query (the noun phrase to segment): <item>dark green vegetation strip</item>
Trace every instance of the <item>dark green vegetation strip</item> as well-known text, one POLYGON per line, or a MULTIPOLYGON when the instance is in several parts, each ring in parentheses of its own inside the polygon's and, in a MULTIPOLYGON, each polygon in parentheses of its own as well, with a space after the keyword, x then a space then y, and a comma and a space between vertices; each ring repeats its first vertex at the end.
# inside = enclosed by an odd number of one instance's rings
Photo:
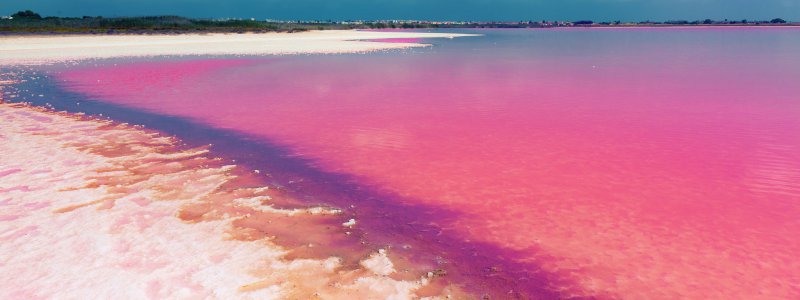
POLYGON ((15 13, 8 18, 0 19, 0 34, 14 34, 87 33, 110 34, 184 33, 203 32, 230 32, 234 33, 255 32, 292 32, 312 30, 353 29, 416 28, 538 28, 561 27, 625 27, 692 26, 743 26, 800 25, 800 23, 791 23, 779 18, 762 21, 734 20, 715 21, 708 19, 701 21, 677 21, 655 22, 648 21, 638 22, 594 22, 589 20, 573 21, 530 21, 508 22, 447 22, 425 21, 350 21, 346 22, 316 21, 275 22, 237 19, 220 20, 200 19, 193 19, 177 16, 158 16, 107 18, 98 16, 86 16, 78 18, 68 17, 44 17, 29 10, 15 13))

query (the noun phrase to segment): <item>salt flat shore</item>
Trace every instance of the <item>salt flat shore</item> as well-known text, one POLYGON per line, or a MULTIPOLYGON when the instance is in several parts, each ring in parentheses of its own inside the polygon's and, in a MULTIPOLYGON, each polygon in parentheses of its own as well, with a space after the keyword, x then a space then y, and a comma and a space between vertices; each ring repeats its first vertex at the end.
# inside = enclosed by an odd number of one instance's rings
MULTIPOLYGON (((309 249, 349 243, 358 245, 358 239, 352 239, 346 231, 357 223, 334 208, 297 206, 288 208, 272 203, 281 194, 241 174, 255 174, 241 166, 228 165, 204 148, 182 149, 178 140, 135 126, 16 103, 4 103, 0 92, 0 258, 0 299, 64 298, 94 298, 337 299, 390 299, 439 298, 463 295, 458 286, 438 284, 433 273, 393 262, 391 249, 359 248, 339 256, 309 249), (318 244, 285 246, 274 242, 271 231, 320 236, 318 244), (295 253, 317 253, 304 256, 295 253)), ((0 66, 47 64, 88 59, 185 55, 258 55, 316 53, 349 53, 428 46, 420 43, 393 43, 363 40, 460 37, 468 35, 436 33, 349 31, 320 31, 299 33, 163 35, 133 36, 0 36, 0 66)), ((0 80, 0 91, 15 80, 0 80)))
MULTIPOLYGON (((296 258, 287 256, 292 250, 273 243, 268 236, 260 235, 247 225, 247 219, 266 220, 333 218, 337 223, 338 210, 321 207, 286 209, 273 207, 271 188, 242 184, 235 172, 238 166, 225 165, 202 148, 177 149, 176 140, 136 127, 18 104, 0 103, 0 238, 0 299, 64 298, 181 299, 405 299, 418 298, 415 292, 429 284, 431 276, 402 277, 384 249, 363 255, 354 265, 344 267, 342 257, 296 258)), ((445 297, 450 294, 446 288, 440 296, 445 297)))
POLYGON ((352 53, 415 47, 424 47, 429 45, 418 43, 389 43, 363 40, 422 38, 448 38, 472 36, 468 34, 382 31, 332 30, 330 31, 313 31, 297 33, 195 34, 165 35, 62 35, 40 36, 0 36, 0 65, 33 64, 99 58, 157 56, 202 55, 259 55, 315 53, 352 53))

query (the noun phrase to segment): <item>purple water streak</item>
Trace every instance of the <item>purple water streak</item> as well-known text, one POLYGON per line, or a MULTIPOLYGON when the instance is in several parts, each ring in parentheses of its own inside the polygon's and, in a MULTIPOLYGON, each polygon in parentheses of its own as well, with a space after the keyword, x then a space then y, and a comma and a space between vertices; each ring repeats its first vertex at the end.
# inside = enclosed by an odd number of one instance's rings
POLYGON ((555 286, 566 294, 637 298, 792 298, 800 294, 800 239, 795 236, 800 229, 800 57, 794 52, 800 44, 798 29, 737 29, 523 30, 487 30, 482 38, 449 41, 422 53, 296 57, 241 60, 198 60, 81 68, 60 74, 71 89, 113 103, 191 119, 211 127, 234 131, 286 146, 295 155, 310 159, 319 170, 352 175, 360 184, 401 196, 395 199, 409 205, 425 205, 459 213, 459 219, 431 220, 448 235, 530 255, 514 258, 521 263, 532 263, 566 282, 555 286))

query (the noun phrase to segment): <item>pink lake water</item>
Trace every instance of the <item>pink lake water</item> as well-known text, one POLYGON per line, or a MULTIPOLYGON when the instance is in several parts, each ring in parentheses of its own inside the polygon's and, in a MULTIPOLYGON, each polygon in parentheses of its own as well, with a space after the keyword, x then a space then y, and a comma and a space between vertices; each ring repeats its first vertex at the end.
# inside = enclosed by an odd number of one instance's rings
MULTIPOLYGON (((203 130, 217 130, 243 136, 243 140, 280 146, 289 160, 302 160, 306 168, 344 180, 338 181, 296 173, 293 181, 308 180, 308 197, 342 206, 352 202, 351 209, 368 235, 384 244, 411 236, 418 250, 446 261, 450 277, 489 283, 476 288, 504 299, 497 289, 508 289, 521 298, 742 299, 791 299, 800 297, 800 53, 800 30, 792 28, 478 30, 485 36, 433 41, 433 48, 360 55, 332 55, 191 59, 103 63, 66 68, 54 74, 63 89, 106 104, 188 121, 202 129, 175 129, 175 135, 187 132, 202 141, 203 130), (339 200, 338 195, 365 195, 354 190, 371 190, 376 197, 339 200)), ((221 150, 258 168, 260 152, 233 144, 221 150)))

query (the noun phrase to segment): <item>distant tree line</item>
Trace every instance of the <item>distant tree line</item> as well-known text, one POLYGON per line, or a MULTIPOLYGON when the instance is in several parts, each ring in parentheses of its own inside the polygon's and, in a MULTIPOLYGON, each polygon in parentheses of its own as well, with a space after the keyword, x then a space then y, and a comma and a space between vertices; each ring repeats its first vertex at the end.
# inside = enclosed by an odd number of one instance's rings
POLYGON ((664 24, 679 25, 696 25, 701 24, 705 25, 722 24, 763 24, 767 23, 772 24, 784 24, 788 22, 780 18, 776 18, 769 21, 754 21, 745 19, 739 20, 730 20, 726 19, 722 21, 717 21, 709 19, 706 19, 702 21, 689 21, 683 20, 665 21, 664 24))
POLYGON ((12 18, 23 19, 42 19, 42 18, 39 14, 34 12, 30 10, 25 10, 27 11, 20 11, 11 15, 12 18))
POLYGON ((172 31, 179 32, 189 31, 228 32, 293 31, 301 31, 313 29, 319 29, 319 25, 311 26, 300 24, 282 24, 251 20, 232 19, 226 20, 213 20, 193 19, 176 16, 124 17, 116 18, 110 18, 87 16, 76 18, 44 17, 30 10, 16 12, 8 18, 0 19, 0 32, 14 33, 29 32, 59 33, 63 32, 94 33, 137 33, 172 31))
POLYGON ((677 20, 662 22, 653 22, 649 21, 630 23, 624 23, 620 21, 608 22, 595 22, 591 20, 565 21, 530 21, 508 22, 440 22, 418 21, 350 21, 344 22, 322 21, 297 21, 293 22, 259 21, 252 19, 226 19, 222 20, 194 19, 176 16, 159 16, 106 18, 99 16, 84 16, 79 18, 43 17, 39 14, 30 10, 24 10, 0 19, 0 33, 22 33, 26 32, 39 33, 138 33, 161 32, 238 32, 296 31, 336 29, 375 29, 398 28, 404 29, 423 28, 536 28, 582 26, 654 26, 665 25, 674 26, 748 24, 787 24, 785 20, 778 18, 767 21, 731 21, 727 20, 719 21, 708 19, 695 21, 677 20))

